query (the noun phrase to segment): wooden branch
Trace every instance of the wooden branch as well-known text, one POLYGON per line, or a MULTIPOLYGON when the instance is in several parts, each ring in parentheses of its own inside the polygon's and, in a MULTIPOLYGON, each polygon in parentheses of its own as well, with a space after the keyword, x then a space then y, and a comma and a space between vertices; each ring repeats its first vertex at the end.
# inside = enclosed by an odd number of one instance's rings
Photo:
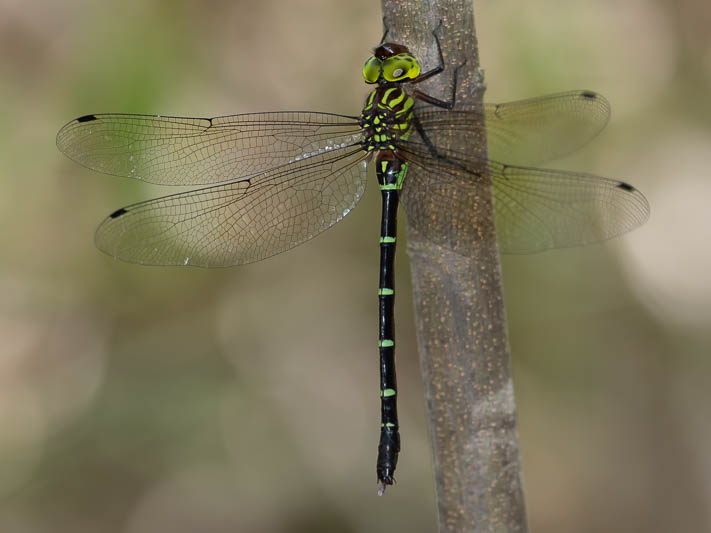
MULTIPOLYGON (((462 533, 527 532, 513 392, 499 259, 488 173, 481 168, 484 185, 459 191, 451 200, 451 210, 466 210, 471 216, 467 227, 451 228, 455 246, 442 246, 419 234, 408 221, 407 233, 415 302, 416 326, 433 450, 440 532, 462 533), (464 249, 473 251, 465 256, 457 252, 464 249)), ((474 106, 480 110, 481 128, 470 128, 483 132, 484 118, 482 104, 484 85, 479 64, 471 0, 382 0, 385 25, 388 29, 387 41, 406 44, 427 70, 438 64, 437 48, 431 32, 442 22, 439 34, 446 65, 445 71, 417 87, 430 95, 446 100, 451 96, 453 70, 460 65, 456 105, 474 106)), ((485 134, 447 132, 433 139, 436 145, 470 153, 475 150, 485 160, 487 153, 485 134)))

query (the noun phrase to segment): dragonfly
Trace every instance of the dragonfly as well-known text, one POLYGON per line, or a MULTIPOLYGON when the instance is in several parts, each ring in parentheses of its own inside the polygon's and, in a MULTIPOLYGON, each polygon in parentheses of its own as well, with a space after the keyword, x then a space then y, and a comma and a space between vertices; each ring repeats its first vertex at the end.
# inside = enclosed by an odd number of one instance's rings
POLYGON ((365 82, 373 87, 360 114, 352 116, 319 112, 264 112, 205 118, 127 114, 88 114, 71 121, 57 133, 57 147, 72 160, 95 171, 163 185, 203 187, 115 209, 99 226, 94 237, 97 248, 116 259, 145 265, 227 267, 260 261, 307 241, 342 220, 365 194, 368 163, 373 166, 382 198, 378 300, 381 425, 376 468, 380 495, 392 484, 400 450, 394 332, 394 269, 398 207, 401 199, 409 224, 418 234, 467 256, 476 252, 473 243, 457 234, 457 228, 473 227, 477 214, 454 201, 461 192, 491 188, 499 249, 505 253, 527 253, 599 242, 622 234, 646 222, 650 207, 641 192, 626 182, 578 172, 537 168, 543 162, 572 153, 595 137, 607 124, 611 109, 606 99, 593 91, 572 91, 507 103, 485 105, 485 131, 475 108, 455 105, 458 68, 453 69, 451 99, 441 100, 419 90, 416 85, 445 71, 445 63, 436 29, 434 32, 440 63, 426 72, 406 45, 382 41, 362 67, 365 82), (454 151, 436 142, 437 133, 478 132, 486 136, 490 156, 484 159, 474 151, 454 151), (435 225, 435 220, 447 220, 451 226, 435 225))

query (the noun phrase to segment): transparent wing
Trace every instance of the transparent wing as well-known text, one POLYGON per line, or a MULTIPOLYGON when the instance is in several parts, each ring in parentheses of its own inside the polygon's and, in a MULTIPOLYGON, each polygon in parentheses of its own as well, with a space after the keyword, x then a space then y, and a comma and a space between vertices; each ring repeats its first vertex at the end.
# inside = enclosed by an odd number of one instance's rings
POLYGON ((488 201, 487 181, 480 173, 480 168, 487 168, 491 178, 491 191, 495 211, 496 231, 501 251, 505 253, 528 253, 592 243, 618 236, 643 224, 649 216, 649 205, 641 192, 625 182, 582 173, 506 165, 489 161, 482 166, 479 160, 452 151, 438 150, 441 157, 433 158, 425 145, 417 142, 408 142, 402 148, 411 162, 406 179, 403 200, 409 221, 420 235, 451 247, 465 255, 475 248, 477 238, 476 201, 488 201))
POLYGON ((273 168, 306 157, 351 145, 362 137, 357 117, 311 112, 273 112, 245 114, 212 118, 167 117, 156 115, 100 114, 83 116, 68 123, 57 133, 57 147, 74 161, 93 170, 113 175, 135 178, 162 185, 202 185, 229 181, 273 168))
POLYGON ((97 247, 115 258, 130 262, 153 265, 189 265, 207 267, 231 266, 257 261, 291 248, 313 237, 339 221, 353 208, 364 192, 366 183, 366 152, 352 147, 310 157, 240 180, 143 202, 117 210, 99 226, 95 238, 97 247))
MULTIPOLYGON (((591 91, 572 91, 507 103, 485 105, 486 135, 490 159, 516 165, 535 166, 571 153, 585 145, 598 135, 608 122, 610 114, 610 105, 604 97, 591 91)), ((428 105, 417 115, 425 131, 436 134, 440 132, 482 137, 481 128, 470 107, 458 107, 451 111, 438 110, 428 105)))
POLYGON ((496 216, 497 235, 503 253, 529 253, 554 248, 570 247, 603 241, 623 234, 643 224, 649 218, 649 205, 643 194, 637 189, 625 182, 583 173, 510 166, 490 162, 489 167, 492 178, 493 197, 496 216))

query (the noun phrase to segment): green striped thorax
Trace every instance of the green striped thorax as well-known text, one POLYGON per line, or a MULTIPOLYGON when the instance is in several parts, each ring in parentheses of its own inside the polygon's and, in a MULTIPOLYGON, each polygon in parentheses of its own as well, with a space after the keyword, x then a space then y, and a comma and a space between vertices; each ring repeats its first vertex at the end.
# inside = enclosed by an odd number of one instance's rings
POLYGON ((412 109, 415 101, 404 91, 401 84, 418 78, 421 70, 420 64, 404 45, 385 43, 375 49, 374 54, 364 63, 363 74, 366 83, 379 85, 369 94, 361 116, 361 125, 365 131, 365 147, 366 151, 381 150, 395 150, 393 139, 408 139, 412 129, 412 109))

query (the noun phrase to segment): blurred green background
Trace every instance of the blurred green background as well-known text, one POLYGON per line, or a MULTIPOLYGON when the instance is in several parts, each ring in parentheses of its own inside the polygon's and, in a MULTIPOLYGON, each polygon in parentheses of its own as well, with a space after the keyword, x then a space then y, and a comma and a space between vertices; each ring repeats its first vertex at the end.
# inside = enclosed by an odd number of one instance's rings
MULTIPOLYGON (((318 110, 356 114, 367 92, 360 75, 361 64, 382 35, 379 0, 128 1, 118 2, 0 0, 0 249, 0 531, 13 533, 286 532, 434 531, 436 526, 431 463, 409 291, 409 270, 403 246, 398 261, 397 327, 403 448, 396 487, 377 499, 374 466, 378 432, 377 287, 379 196, 372 185, 357 209, 333 230, 285 254, 246 267, 219 270, 144 268, 112 261, 92 247, 93 232, 100 219, 119 206, 168 192, 148 185, 97 174, 75 165, 56 150, 53 137, 65 122, 85 113, 126 112, 208 116, 267 110, 318 110)), ((711 5, 707 0, 541 1, 475 1, 475 15, 489 101, 503 101, 571 89, 596 89, 614 105, 609 129, 581 153, 559 165, 628 180, 645 193, 653 209, 650 221, 641 230, 606 244, 503 260, 528 514, 533 532, 698 532, 711 530, 711 353, 711 181, 707 173, 711 165, 711 5)))

